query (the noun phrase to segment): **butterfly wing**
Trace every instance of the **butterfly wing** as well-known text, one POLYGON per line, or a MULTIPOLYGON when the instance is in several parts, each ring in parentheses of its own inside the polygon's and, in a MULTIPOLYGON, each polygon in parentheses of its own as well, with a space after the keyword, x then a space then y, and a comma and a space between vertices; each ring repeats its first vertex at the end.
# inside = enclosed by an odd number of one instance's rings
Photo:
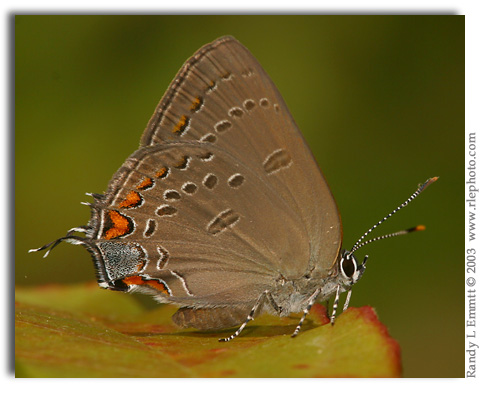
POLYGON ((88 235, 90 248, 105 286, 117 289, 136 287, 154 291, 161 300, 191 307, 251 306, 264 290, 272 288, 278 278, 297 279, 313 267, 327 272, 336 259, 341 244, 341 224, 335 203, 322 174, 278 91, 258 62, 247 49, 231 37, 224 37, 202 48, 184 65, 160 102, 142 137, 140 149, 131 156, 114 176, 104 197, 96 196, 88 235))
POLYGON ((163 280, 171 290, 171 301, 182 304, 229 304, 260 294, 268 283, 279 276, 283 263, 297 254, 296 248, 301 241, 308 250, 306 234, 297 217, 274 190, 263 183, 263 179, 246 166, 215 145, 207 145, 196 142, 162 143, 143 148, 133 154, 116 174, 102 203, 96 210, 100 214, 94 219, 97 230, 95 242, 100 249, 117 244, 120 248, 127 242, 143 249, 145 264, 135 263, 131 267, 139 266, 138 270, 125 273, 125 268, 119 269, 118 274, 112 272, 114 262, 109 265, 110 282, 128 275, 143 274, 163 280))
POLYGON ((323 175, 277 88, 257 60, 245 47, 232 37, 222 37, 198 50, 182 67, 157 107, 142 137, 141 146, 148 146, 170 141, 197 141, 214 144, 228 152, 239 162, 246 164, 280 195, 286 203, 298 216, 308 235, 310 258, 297 258, 283 265, 288 276, 296 276, 304 272, 309 264, 328 270, 335 261, 341 246, 342 231, 340 218, 336 204, 323 175))

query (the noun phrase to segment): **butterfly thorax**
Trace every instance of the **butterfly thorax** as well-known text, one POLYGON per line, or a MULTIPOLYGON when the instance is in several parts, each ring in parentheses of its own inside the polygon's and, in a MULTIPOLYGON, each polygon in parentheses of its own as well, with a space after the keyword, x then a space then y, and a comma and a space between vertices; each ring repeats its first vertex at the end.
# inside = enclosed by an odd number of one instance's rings
POLYGON ((320 302, 328 300, 337 293, 342 293, 348 291, 361 277, 365 268, 364 265, 357 265, 355 258, 346 251, 342 251, 339 255, 337 260, 329 271, 322 271, 315 269, 301 277, 297 279, 287 280, 282 276, 278 279, 275 287, 271 292, 271 312, 282 316, 286 316, 292 313, 302 312, 307 306, 313 294, 320 288, 316 301, 320 302))

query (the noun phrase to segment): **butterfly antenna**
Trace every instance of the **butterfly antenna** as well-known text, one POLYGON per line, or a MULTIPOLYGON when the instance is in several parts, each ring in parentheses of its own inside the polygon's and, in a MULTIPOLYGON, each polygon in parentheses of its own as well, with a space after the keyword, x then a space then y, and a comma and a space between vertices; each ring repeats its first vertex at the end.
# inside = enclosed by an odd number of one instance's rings
MULTIPOLYGON (((47 250, 43 257, 46 258, 52 250, 62 242, 70 243, 76 245, 81 245, 88 246, 87 238, 74 235, 76 232, 87 234, 93 229, 89 226, 85 225, 70 229, 65 236, 55 240, 41 247, 33 249, 28 250, 29 253, 33 252, 37 252, 47 250)), ((94 198, 95 202, 100 202, 105 199, 104 195, 93 193, 87 193, 85 194, 94 198)), ((81 202, 81 204, 89 206, 93 208, 95 207, 94 204, 87 202, 81 202)))
POLYGON ((438 177, 434 177, 429 179, 418 187, 416 191, 403 203, 386 216, 373 226, 359 238, 352 248, 348 254, 350 255, 363 246, 382 239, 393 237, 406 234, 412 232, 425 230, 425 226, 421 225, 408 229, 385 235, 377 237, 362 243, 363 239, 367 236, 376 228, 392 216, 401 209, 407 206, 411 202, 432 183, 438 180, 438 177))
POLYGON ((66 242, 77 245, 82 243, 82 245, 86 244, 86 240, 84 237, 74 236, 73 233, 78 232, 87 233, 89 228, 86 226, 79 227, 73 228, 67 232, 66 236, 62 237, 47 244, 41 247, 33 249, 28 250, 29 253, 33 252, 37 252, 47 250, 43 257, 45 258, 49 255, 50 251, 60 244, 62 242, 66 242))

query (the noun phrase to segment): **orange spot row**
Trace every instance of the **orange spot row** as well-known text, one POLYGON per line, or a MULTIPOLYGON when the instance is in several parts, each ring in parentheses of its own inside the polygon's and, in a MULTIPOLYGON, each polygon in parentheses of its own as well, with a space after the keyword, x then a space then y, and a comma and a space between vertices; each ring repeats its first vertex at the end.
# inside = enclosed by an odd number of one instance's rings
POLYGON ((189 124, 190 120, 187 116, 183 115, 179 121, 174 128, 172 132, 176 134, 180 135, 185 131, 189 124))
POLYGON ((192 112, 196 112, 200 109, 203 104, 203 99, 200 97, 196 97, 196 98, 193 102, 190 108, 191 113, 192 112))
POLYGON ((155 175, 158 178, 163 178, 167 176, 168 174, 168 168, 166 167, 161 168, 155 175))
POLYGON ((135 191, 131 191, 126 197, 119 205, 120 208, 131 208, 139 206, 142 202, 142 198, 139 193, 135 191))
POLYGON ((209 84, 208 83, 207 89, 211 91, 212 90, 216 87, 216 82, 212 80, 209 84))
POLYGON ((144 179, 136 188, 140 190, 143 190, 151 188, 153 185, 153 181, 151 178, 147 177, 146 177, 144 179))
POLYGON ((158 280, 152 279, 147 279, 143 277, 139 276, 132 276, 126 278, 122 280, 125 284, 130 285, 146 285, 151 287, 168 296, 170 296, 169 290, 167 286, 163 283, 158 280))
POLYGON ((121 214, 114 210, 108 211, 109 218, 111 222, 111 227, 106 230, 104 234, 104 238, 108 240, 121 236, 128 234, 132 231, 132 225, 129 219, 121 214))
POLYGON ((185 169, 187 167, 188 163, 188 162, 190 158, 189 156, 183 156, 174 166, 175 168, 180 169, 185 169))

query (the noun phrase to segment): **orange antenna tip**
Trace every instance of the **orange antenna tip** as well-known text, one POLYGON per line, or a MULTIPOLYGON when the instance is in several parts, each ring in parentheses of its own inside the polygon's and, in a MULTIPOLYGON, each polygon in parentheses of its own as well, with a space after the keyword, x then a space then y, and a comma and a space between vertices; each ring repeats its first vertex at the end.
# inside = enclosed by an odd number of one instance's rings
POLYGON ((439 179, 439 177, 433 177, 422 183, 424 184, 419 185, 417 192, 420 193, 426 188, 433 183, 439 179))
POLYGON ((424 225, 420 225, 416 226, 414 229, 413 227, 413 231, 422 231, 426 230, 426 226, 424 225))

